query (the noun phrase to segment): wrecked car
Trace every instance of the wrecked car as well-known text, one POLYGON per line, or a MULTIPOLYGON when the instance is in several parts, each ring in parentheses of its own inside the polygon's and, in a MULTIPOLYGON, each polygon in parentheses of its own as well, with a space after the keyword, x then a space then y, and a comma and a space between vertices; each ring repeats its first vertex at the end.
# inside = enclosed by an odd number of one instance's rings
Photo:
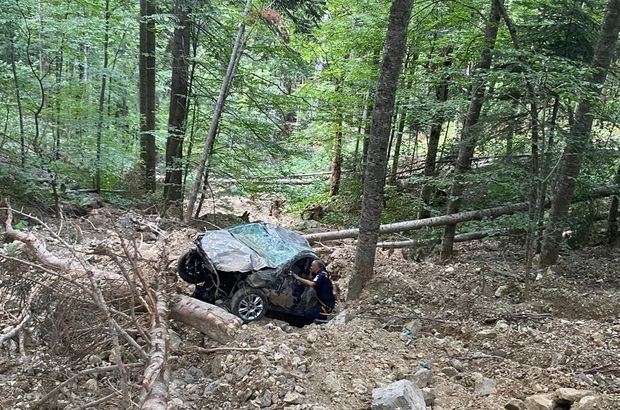
POLYGON ((195 247, 179 257, 177 265, 179 276, 188 283, 196 284, 196 288, 192 296, 211 304, 221 301, 236 315, 246 322, 259 320, 270 310, 302 317, 305 310, 316 303, 314 289, 305 286, 293 278, 293 273, 303 276, 309 271, 311 262, 318 258, 306 239, 302 236, 278 226, 261 222, 254 222, 220 230, 206 231, 194 240, 195 247))

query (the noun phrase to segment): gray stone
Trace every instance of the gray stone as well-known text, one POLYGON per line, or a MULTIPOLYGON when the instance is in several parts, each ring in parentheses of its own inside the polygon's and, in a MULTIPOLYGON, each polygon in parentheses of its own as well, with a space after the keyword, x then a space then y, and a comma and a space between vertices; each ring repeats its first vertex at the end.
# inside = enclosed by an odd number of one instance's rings
POLYGON ((477 396, 488 396, 492 394, 496 393, 496 384, 494 380, 484 377, 481 379, 477 379, 475 383, 475 388, 474 394, 477 396))
POLYGON ((384 387, 378 388, 373 390, 372 395, 373 399, 371 407, 372 410, 395 410, 399 409, 404 410, 425 410, 426 406, 422 391, 411 381, 405 379, 394 382, 384 387))
POLYGON ((347 323, 350 319, 348 316, 348 312, 347 310, 343 310, 328 322, 328 325, 343 325, 347 323))
POLYGON ((96 379, 95 378, 91 378, 85 382, 84 387, 85 388, 88 390, 96 392, 98 391, 98 383, 96 379))
POLYGON ((476 333, 476 336, 475 334, 476 339, 483 340, 494 339, 497 337, 497 333, 496 329, 492 328, 487 328, 489 329, 484 329, 476 333))
POLYGON ((505 410, 525 410, 525 403, 522 401, 518 399, 511 399, 505 406, 505 410))
POLYGON ((408 375, 407 379, 414 383, 418 388, 422 388, 427 387, 432 384, 433 378, 432 373, 429 369, 421 368, 412 375, 408 375))
POLYGON ((252 369, 252 366, 248 363, 242 363, 233 370, 233 374, 236 380, 240 380, 244 377, 248 375, 252 369))
POLYGON ((267 389, 261 397, 259 403, 260 407, 262 408, 271 406, 272 402, 272 393, 268 390, 267 389))
POLYGON ((405 325, 405 328, 409 330, 413 335, 415 335, 419 334, 422 328, 422 324, 421 320, 417 319, 416 319, 409 322, 405 325))
POLYGON ((188 372, 193 378, 198 379, 202 379, 204 376, 204 372, 200 369, 194 366, 191 366, 188 370, 188 372))
POLYGON ((464 363, 457 359, 450 359, 448 363, 451 367, 455 368, 457 371, 461 372, 463 371, 465 367, 464 363))
POLYGON ((342 389, 339 376, 337 375, 333 372, 328 372, 325 376, 323 384, 324 389, 328 392, 338 392, 342 389))
POLYGON ((250 388, 246 388, 242 390, 237 392, 237 397, 241 403, 246 402, 250 398, 252 394, 252 390, 250 388))
POLYGON ((169 332, 169 347, 172 352, 176 352, 180 351, 181 343, 182 345, 182 340, 181 338, 174 330, 170 329, 169 332))
POLYGON ((296 392, 287 392, 283 399, 284 403, 289 404, 301 404, 305 401, 305 397, 302 395, 296 392))
POLYGON ((220 384, 220 380, 216 380, 206 385, 203 395, 204 396, 209 396, 213 394, 216 390, 220 384))
POLYGON ((436 390, 432 388, 426 387, 421 389, 422 391, 425 403, 428 406, 433 406, 434 403, 436 399, 436 390))
POLYGON ((572 408, 570 409, 579 410, 595 410, 600 408, 600 405, 598 397, 592 396, 586 396, 582 398, 581 398, 579 402, 575 405, 570 407, 572 408))
POLYGON ((455 368, 451 366, 448 366, 441 369, 442 374, 443 372, 446 376, 450 377, 454 377, 458 375, 459 373, 459 371, 455 368))
POLYGON ((553 410, 555 407, 555 394, 548 393, 546 394, 538 394, 530 396, 525 399, 525 406, 526 410, 553 410))
POLYGON ((582 398, 588 396, 592 396, 593 392, 589 390, 582 390, 570 388, 558 388, 556 391, 556 395, 560 401, 569 402, 566 404, 571 404, 579 402, 582 398))

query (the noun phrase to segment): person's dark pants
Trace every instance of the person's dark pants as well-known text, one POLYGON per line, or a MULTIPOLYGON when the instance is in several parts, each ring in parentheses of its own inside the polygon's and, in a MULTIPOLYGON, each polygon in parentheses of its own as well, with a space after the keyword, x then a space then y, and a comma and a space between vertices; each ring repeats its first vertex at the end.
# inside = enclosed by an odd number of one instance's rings
POLYGON ((323 313, 322 308, 320 304, 315 305, 304 312, 304 324, 312 324, 316 319, 323 320, 327 320, 327 316, 323 313))

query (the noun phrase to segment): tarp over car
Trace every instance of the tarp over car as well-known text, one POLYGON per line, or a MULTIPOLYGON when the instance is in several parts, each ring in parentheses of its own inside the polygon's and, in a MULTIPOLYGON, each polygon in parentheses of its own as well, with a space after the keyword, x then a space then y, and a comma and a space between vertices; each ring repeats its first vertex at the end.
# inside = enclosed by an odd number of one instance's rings
POLYGON ((299 254, 313 251, 307 240, 301 235, 278 226, 262 222, 257 222, 235 226, 227 229, 205 232, 200 239, 200 247, 218 271, 229 272, 247 272, 270 268, 274 269, 293 259, 299 254))

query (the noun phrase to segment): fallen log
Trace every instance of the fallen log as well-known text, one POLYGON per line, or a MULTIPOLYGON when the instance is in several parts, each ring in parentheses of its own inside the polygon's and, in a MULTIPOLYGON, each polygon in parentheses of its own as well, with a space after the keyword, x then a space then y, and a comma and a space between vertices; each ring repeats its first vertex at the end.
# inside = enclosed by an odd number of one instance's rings
MULTIPOLYGON (((230 340, 242 323, 241 319, 238 318, 219 306, 211 305, 184 295, 177 295, 177 297, 171 296, 170 317, 195 328, 214 340, 224 343, 230 340)), ((5 226, 6 230, 4 236, 4 241, 19 241, 25 244, 28 251, 40 264, 66 272, 69 276, 85 278, 91 275, 100 282, 112 283, 120 288, 131 289, 128 283, 122 275, 98 269, 83 261, 57 257, 47 249, 45 242, 41 240, 31 233, 27 233, 13 229, 11 224, 12 216, 11 208, 5 208, 8 214, 5 226)))
MULTIPOLYGON (((82 275, 86 275, 86 267, 84 263, 69 259, 57 257, 47 249, 47 245, 33 234, 15 230, 12 226, 12 212, 11 208, 5 208, 8 216, 5 222, 4 242, 18 241, 23 243, 26 247, 27 252, 36 260, 44 265, 64 271, 74 276, 82 275)), ((94 278, 99 281, 103 281, 126 284, 125 278, 121 275, 106 271, 93 268, 89 268, 89 272, 93 274, 94 278)))
POLYGON ((173 302, 170 314, 170 318, 180 321, 193 327, 199 330, 210 338, 224 344, 230 341, 243 322, 240 318, 215 305, 209 304, 188 296, 176 294, 170 298, 173 302))
MULTIPOLYGON (((414 230, 422 228, 457 224, 474 220, 479 220, 491 217, 491 218, 526 211, 529 207, 529 202, 523 202, 515 204, 481 210, 469 211, 429 218, 381 225, 379 229, 379 234, 387 234, 414 230)), ((310 244, 321 241, 333 240, 349 238, 356 238, 359 234, 359 229, 347 229, 342 230, 314 233, 303 235, 310 244)), ((620 194, 620 186, 615 185, 598 188, 584 195, 578 197, 572 202, 578 202, 611 196, 620 194)), ((546 203, 547 208, 551 203, 546 203)))
POLYGON ((141 410, 167 410, 170 372, 168 360, 168 347, 169 343, 168 328, 168 323, 169 311, 165 295, 161 292, 156 292, 157 303, 154 318, 154 322, 150 332, 151 338, 151 348, 149 352, 149 362, 145 368, 140 397, 142 403, 141 410))
MULTIPOLYGON (((380 234, 394 233, 418 229, 425 227, 430 227, 454 224, 474 220, 480 220, 487 217, 495 217, 503 215, 508 215, 517 212, 527 210, 529 204, 525 202, 511 205, 475 211, 469 211, 453 214, 417 220, 400 222, 381 225, 379 229, 380 234)), ((356 238, 359 234, 359 229, 342 230, 302 235, 311 243, 320 241, 350 238, 356 238)))
MULTIPOLYGON (((454 241, 456 243, 464 242, 492 237, 515 235, 526 233, 524 229, 515 229, 513 230, 498 232, 483 231, 460 234, 455 236, 454 241)), ((411 247, 415 248, 416 247, 432 245, 436 245, 441 243, 441 238, 431 238, 433 239, 421 240, 388 241, 377 243, 377 248, 385 249, 389 249, 411 247)))

